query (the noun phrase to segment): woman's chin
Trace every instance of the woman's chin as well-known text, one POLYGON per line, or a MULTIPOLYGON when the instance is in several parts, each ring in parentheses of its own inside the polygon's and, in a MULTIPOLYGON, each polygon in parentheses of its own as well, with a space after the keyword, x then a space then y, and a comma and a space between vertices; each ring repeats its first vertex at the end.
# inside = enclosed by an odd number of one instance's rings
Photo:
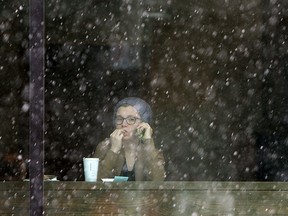
POLYGON ((132 136, 124 135, 122 139, 124 140, 128 140, 132 138, 130 137, 132 136))
POLYGON ((132 135, 125 135, 127 136, 124 135, 122 139, 122 140, 127 141, 136 139, 136 137, 132 135))

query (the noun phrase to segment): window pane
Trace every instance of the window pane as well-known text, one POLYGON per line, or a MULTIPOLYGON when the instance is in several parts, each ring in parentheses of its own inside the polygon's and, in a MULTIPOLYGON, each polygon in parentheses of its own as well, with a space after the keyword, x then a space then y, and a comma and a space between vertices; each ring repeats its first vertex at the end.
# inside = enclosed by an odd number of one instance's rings
POLYGON ((28 66, 29 62, 27 49, 28 47, 28 14, 27 1, 10 1, 8 2, 1 2, 0 19, 1 42, 0 43, 0 78, 1 82, 0 89, 0 118, 1 122, 0 127, 0 180, 23 180, 26 176, 26 168, 25 164, 28 158, 29 121, 29 89, 28 66))
POLYGON ((46 12, 46 124, 47 122, 45 163, 46 173, 56 175, 62 180, 83 180, 82 157, 92 155, 98 143, 110 135, 113 129, 112 114, 115 103, 123 97, 136 96, 143 98, 151 104, 154 114, 154 122, 153 126, 156 145, 163 150, 166 162, 167 180, 267 180, 283 181, 287 179, 287 157, 284 153, 287 149, 286 131, 287 127, 287 53, 286 49, 287 21, 287 4, 282 1, 186 1, 83 1, 63 1, 47 1, 46 12))

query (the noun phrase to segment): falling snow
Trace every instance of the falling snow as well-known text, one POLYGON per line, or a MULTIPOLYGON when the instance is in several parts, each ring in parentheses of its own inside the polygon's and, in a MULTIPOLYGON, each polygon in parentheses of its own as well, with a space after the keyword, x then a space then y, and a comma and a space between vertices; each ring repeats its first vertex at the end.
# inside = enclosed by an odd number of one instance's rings
MULTIPOLYGON (((59 181, 84 181, 82 158, 92 156, 98 143, 110 134, 113 127, 112 117, 114 104, 123 97, 132 96, 141 97, 150 103, 154 113, 153 129, 156 147, 162 150, 165 157, 166 181, 288 181, 288 157, 286 153, 288 149, 288 95, 287 44, 288 4, 282 0, 260 1, 191 1, 185 0, 133 1, 129 0, 117 1, 48 1, 45 10, 45 67, 44 93, 45 101, 40 101, 36 105, 29 102, 31 98, 37 96, 42 89, 32 85, 29 63, 29 40, 32 36, 29 32, 29 4, 14 0, 8 4, 1 0, 0 21, 1 42, 0 51, 0 117, 2 124, 0 131, 0 151, 1 169, 0 178, 4 181, 29 179, 29 171, 22 168, 29 165, 29 121, 40 117, 30 115, 33 108, 44 111, 44 167, 46 175, 55 175, 59 181)), ((188 203, 180 203, 174 202, 173 207, 178 214, 184 214, 189 211, 192 216, 202 215, 201 211, 214 202, 220 203, 226 215, 234 215, 233 210, 235 203, 232 194, 226 194, 221 197, 211 197, 201 204, 198 210, 190 211, 188 203)), ((11 206, 8 199, 3 205, 11 206)), ((271 215, 276 211, 267 209, 271 215)), ((141 208, 137 206, 136 211, 141 212, 141 208)))

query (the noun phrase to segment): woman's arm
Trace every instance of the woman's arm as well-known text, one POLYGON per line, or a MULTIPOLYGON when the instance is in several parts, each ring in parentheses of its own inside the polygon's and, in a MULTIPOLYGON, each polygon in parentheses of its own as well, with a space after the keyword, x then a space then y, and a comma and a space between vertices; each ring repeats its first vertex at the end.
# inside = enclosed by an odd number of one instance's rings
POLYGON ((99 158, 99 160, 98 179, 105 178, 112 178, 116 175, 119 175, 121 171, 121 164, 122 166, 124 160, 122 155, 119 153, 114 153, 111 149, 110 139, 107 139, 97 145, 94 157, 99 158))
POLYGON ((144 171, 145 177, 147 180, 154 181, 164 181, 165 177, 165 168, 164 170, 165 162, 164 157, 162 152, 161 152, 155 148, 154 140, 151 138, 152 139, 147 139, 143 140, 143 145, 144 145, 143 149, 145 157, 144 158, 145 162, 144 171))
POLYGON ((144 173, 144 177, 146 180, 155 181, 163 181, 165 178, 165 174, 164 165, 165 163, 163 153, 156 149, 155 146, 154 141, 152 137, 153 130, 149 124, 145 122, 142 122, 137 128, 137 134, 142 134, 141 139, 142 144, 143 144, 142 148, 143 152, 142 151, 144 158, 143 156, 144 165, 143 163, 144 173))

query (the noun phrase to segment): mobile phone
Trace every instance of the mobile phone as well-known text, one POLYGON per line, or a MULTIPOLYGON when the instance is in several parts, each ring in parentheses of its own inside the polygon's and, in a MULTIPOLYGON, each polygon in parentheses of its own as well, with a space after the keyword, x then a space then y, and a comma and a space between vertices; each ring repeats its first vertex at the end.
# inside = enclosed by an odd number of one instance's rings
POLYGON ((136 132, 136 136, 140 139, 138 140, 142 140, 144 135, 144 130, 142 130, 138 128, 137 128, 136 132))

